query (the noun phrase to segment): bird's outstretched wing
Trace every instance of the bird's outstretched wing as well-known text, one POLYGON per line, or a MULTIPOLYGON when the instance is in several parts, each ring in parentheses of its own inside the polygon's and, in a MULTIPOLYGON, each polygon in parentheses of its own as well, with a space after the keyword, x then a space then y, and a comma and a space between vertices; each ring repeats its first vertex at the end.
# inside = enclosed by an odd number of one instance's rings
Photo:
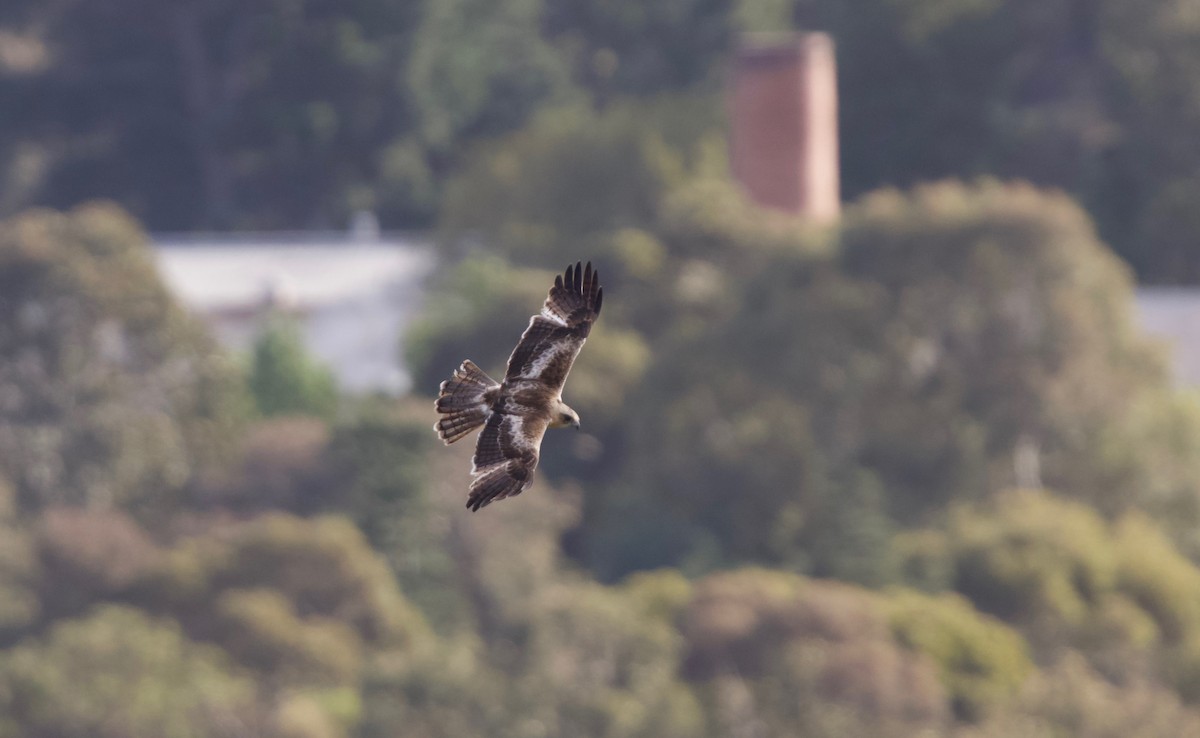
POLYGON ((540 313, 532 317, 528 326, 508 360, 505 381, 511 385, 521 381, 533 381, 549 387, 557 394, 561 391, 574 361, 590 332, 591 327, 600 312, 603 296, 598 271, 594 271, 590 262, 583 268, 578 262, 572 267, 568 267, 563 275, 557 276, 540 313))
POLYGON ((494 501, 519 494, 530 486, 539 458, 540 444, 550 422, 554 402, 559 397, 568 374, 600 311, 603 296, 598 274, 589 262, 584 268, 579 262, 557 276, 540 313, 533 317, 510 357, 503 386, 477 442, 472 468, 473 478, 466 507, 476 510, 494 501))
POLYGON ((490 416, 477 442, 472 468, 473 481, 470 487, 467 507, 474 511, 494 501, 517 495, 530 486, 538 461, 541 441, 547 426, 547 419, 507 413, 495 413, 490 416))

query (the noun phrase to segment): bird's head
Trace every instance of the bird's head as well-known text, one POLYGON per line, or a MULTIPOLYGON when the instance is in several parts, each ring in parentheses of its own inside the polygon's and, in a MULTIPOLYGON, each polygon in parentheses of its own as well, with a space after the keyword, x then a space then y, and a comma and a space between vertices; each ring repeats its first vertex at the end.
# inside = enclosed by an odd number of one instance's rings
POLYGON ((576 411, 560 401, 555 405, 550 427, 555 428, 572 427, 578 429, 580 426, 580 420, 576 411))

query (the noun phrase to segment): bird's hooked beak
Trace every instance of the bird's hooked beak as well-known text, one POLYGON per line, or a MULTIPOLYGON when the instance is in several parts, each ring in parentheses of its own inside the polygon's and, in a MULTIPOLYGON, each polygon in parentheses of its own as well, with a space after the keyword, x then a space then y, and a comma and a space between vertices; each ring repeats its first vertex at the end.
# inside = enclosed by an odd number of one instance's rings
POLYGON ((577 415, 572 418, 571 426, 576 430, 580 429, 580 421, 577 415))

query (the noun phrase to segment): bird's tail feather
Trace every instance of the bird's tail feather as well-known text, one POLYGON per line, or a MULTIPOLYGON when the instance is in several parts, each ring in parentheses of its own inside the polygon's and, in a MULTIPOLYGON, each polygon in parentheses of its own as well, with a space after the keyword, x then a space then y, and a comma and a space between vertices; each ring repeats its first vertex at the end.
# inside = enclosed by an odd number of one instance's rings
POLYGON ((489 394, 493 394, 499 385, 471 361, 467 359, 454 373, 452 377, 441 384, 435 408, 441 417, 433 427, 445 444, 457 441, 485 423, 491 411, 489 394))

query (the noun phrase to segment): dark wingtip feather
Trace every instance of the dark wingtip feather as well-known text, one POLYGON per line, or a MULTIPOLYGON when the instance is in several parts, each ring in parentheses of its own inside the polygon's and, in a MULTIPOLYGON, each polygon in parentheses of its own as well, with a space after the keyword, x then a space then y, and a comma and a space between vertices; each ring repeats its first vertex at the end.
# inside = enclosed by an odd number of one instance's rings
POLYGON ((597 291, 594 307, 594 311, 595 315, 599 315, 601 310, 603 294, 603 290, 601 286, 597 291))

